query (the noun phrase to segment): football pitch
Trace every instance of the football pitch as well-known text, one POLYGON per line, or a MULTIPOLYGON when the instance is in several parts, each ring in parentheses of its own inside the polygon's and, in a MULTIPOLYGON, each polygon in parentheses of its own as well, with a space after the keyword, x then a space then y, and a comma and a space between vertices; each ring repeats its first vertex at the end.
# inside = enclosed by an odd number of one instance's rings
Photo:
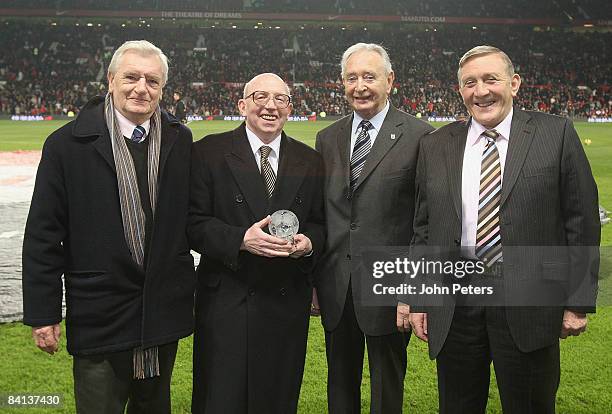
MULTIPOLYGON (((599 189, 599 203, 612 212, 612 123, 598 123, 576 122, 575 126, 582 141, 588 141, 589 145, 583 144, 599 189)), ((21 122, 17 121, 0 120, 0 151, 37 150, 41 149, 45 139, 49 134, 66 123, 66 121, 21 122)), ((285 127, 285 133, 313 147, 317 132, 332 123, 332 121, 320 120, 315 122, 288 122, 285 127)), ((239 125, 239 121, 198 121, 187 124, 193 134, 194 140, 198 140, 207 135, 231 130, 239 125)), ((612 231, 605 227, 602 236, 602 245, 612 245, 612 231)), ((444 123, 431 123, 437 128, 444 123)))
MULTIPOLYGON (((561 381, 557 401, 557 412, 575 414, 601 414, 612 413, 612 352, 612 300, 608 299, 589 319, 588 331, 581 336, 561 341, 561 381)), ((30 328, 18 323, 0 325, 0 398, 10 394, 60 394, 63 399, 62 407, 57 409, 34 409, 26 410, 9 408, 0 404, 0 413, 36 412, 75 413, 72 386, 72 361, 65 348, 65 336, 63 331, 59 353, 52 357, 36 349, 31 338, 30 328)), ((405 383, 404 412, 426 414, 437 412, 436 365, 428 359, 426 345, 413 336, 408 349, 408 369, 405 383)), ((311 318, 304 378, 300 398, 299 413, 326 413, 326 369, 324 335, 319 318, 311 318)), ((600 204, 612 211, 612 124, 594 124, 578 121, 575 125, 583 143, 598 185, 600 204)), ((40 150, 46 136, 66 122, 61 121, 27 122, 0 121, 0 151, 40 150)), ((172 387, 173 412, 182 413, 190 412, 192 366, 191 361, 192 337, 181 340, 174 371, 172 387)), ((314 147, 316 132, 332 123, 329 121, 288 122, 285 129, 287 134, 314 147)), ((195 140, 210 134, 234 129, 240 123, 229 121, 201 121, 189 123, 195 140)), ((489 394, 488 413, 502 413, 497 388, 493 379, 489 394)), ((362 412, 369 413, 369 374, 366 367, 363 373, 362 400, 362 412)), ((602 246, 612 246, 612 224, 602 228, 602 246)), ((612 261, 612 248, 602 248, 602 263, 612 261)), ((600 289, 600 297, 611 293, 605 286, 600 289)))

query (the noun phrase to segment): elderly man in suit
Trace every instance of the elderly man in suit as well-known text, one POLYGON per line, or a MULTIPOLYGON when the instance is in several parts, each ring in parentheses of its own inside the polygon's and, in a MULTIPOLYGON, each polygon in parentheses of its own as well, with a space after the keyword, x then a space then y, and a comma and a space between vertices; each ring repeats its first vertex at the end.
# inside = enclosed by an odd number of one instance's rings
MULTIPOLYGON (((526 306, 483 306, 447 300, 443 306, 414 308, 409 320, 416 336, 429 342, 430 357, 437 360, 440 413, 485 413, 488 395, 490 365, 493 361, 504 413, 554 413, 556 393, 560 377, 559 338, 580 334, 587 326, 586 312, 594 312, 600 235, 596 186, 586 156, 570 119, 513 108, 513 98, 517 96, 521 80, 508 56, 496 47, 478 46, 465 53, 458 65, 459 92, 471 116, 467 122, 456 122, 439 129, 422 141, 417 170, 417 204, 415 218, 415 246, 440 246, 455 249, 462 260, 483 262, 484 273, 504 289, 505 304, 514 305, 527 298, 526 306), (545 294, 559 286, 579 287, 576 293, 582 299, 558 304, 544 302, 545 294), (536 292, 524 288, 518 298, 514 289, 518 286, 535 286, 536 292), (559 255, 560 250, 579 254, 559 255)), ((406 316, 406 308, 399 306, 398 321, 406 316)))
POLYGON ((189 237, 194 249, 203 254, 198 270, 192 410, 196 413, 296 413, 304 366, 312 293, 311 272, 316 259, 323 249, 325 236, 322 188, 322 159, 313 149, 285 135, 283 128, 292 109, 289 88, 281 78, 270 72, 253 77, 245 86, 243 98, 238 101, 238 109, 247 120, 235 130, 206 137, 194 144, 192 168, 189 237), (293 243, 266 233, 271 214, 282 209, 293 211, 299 220, 299 233, 293 237, 293 243))
POLYGON ((84 106, 76 119, 53 133, 45 142, 25 231, 23 250, 24 323, 33 327, 33 336, 39 348, 52 354, 58 350, 62 312, 62 274, 65 286, 67 343, 68 352, 74 356, 74 382, 77 413, 123 413, 127 401, 129 413, 170 413, 170 382, 179 338, 190 335, 193 328, 193 301, 195 274, 186 236, 189 166, 192 141, 191 132, 158 106, 168 75, 167 58, 160 49, 146 41, 128 41, 115 51, 108 69, 109 94, 94 98, 84 106))
POLYGON ((406 355, 409 333, 397 333, 395 307, 369 306, 362 301, 362 275, 356 274, 362 251, 369 246, 408 246, 413 234, 412 221, 414 206, 414 179, 420 138, 433 129, 426 123, 394 108, 388 100, 395 76, 387 53, 380 45, 359 43, 349 47, 344 53, 340 64, 346 98, 353 109, 352 113, 319 132, 315 146, 323 157, 326 171, 325 186, 326 223, 328 236, 324 255, 317 268, 315 280, 325 332, 328 367, 328 407, 330 413, 360 413, 360 390, 365 343, 367 343, 371 381, 371 412, 389 414, 402 412, 403 386, 407 359, 406 355))

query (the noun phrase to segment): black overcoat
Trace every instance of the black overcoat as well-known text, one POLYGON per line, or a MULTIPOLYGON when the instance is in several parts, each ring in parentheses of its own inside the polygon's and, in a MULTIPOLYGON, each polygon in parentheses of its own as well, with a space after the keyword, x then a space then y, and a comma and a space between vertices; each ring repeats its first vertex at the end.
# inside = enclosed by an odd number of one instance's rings
POLYGON ((192 135, 190 131, 162 110, 162 132, 158 186, 159 190, 146 271, 140 270, 132 258, 124 236, 117 181, 110 137, 103 117, 104 97, 96 97, 86 104, 76 119, 51 134, 45 142, 25 231, 23 253, 23 277, 24 323, 31 326, 45 326, 59 323, 62 318, 62 274, 65 280, 67 341, 68 352, 74 355, 85 355, 127 350, 140 346, 147 347, 167 343, 189 335, 193 327, 193 295, 195 284, 195 274, 185 232, 187 215, 192 135))
POLYGON ((194 144, 193 156, 189 238, 193 248, 203 254, 197 274, 196 313, 196 329, 194 345, 194 367, 193 412, 216 412, 288 413, 296 411, 304 364, 312 288, 310 273, 324 245, 323 179, 322 158, 312 149, 282 133, 279 164, 275 191, 269 200, 243 124, 238 128, 226 133, 208 136, 194 144), (239 250, 244 234, 251 225, 279 209, 288 209, 296 214, 300 222, 300 232, 309 237, 313 246, 313 256, 299 258, 265 258, 239 250))

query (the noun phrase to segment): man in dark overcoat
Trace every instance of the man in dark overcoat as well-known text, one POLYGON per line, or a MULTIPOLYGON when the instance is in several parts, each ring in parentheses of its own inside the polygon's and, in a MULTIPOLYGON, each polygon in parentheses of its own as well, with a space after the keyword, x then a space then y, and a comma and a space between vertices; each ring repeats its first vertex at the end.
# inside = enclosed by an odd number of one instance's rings
POLYGON ((296 413, 304 366, 312 289, 310 272, 324 245, 322 178, 322 160, 314 150, 286 135, 282 130, 292 109, 288 86, 277 75, 266 73, 255 77, 245 85, 244 94, 237 104, 246 121, 233 131, 208 136, 194 144, 191 181, 191 197, 188 233, 192 247, 203 255, 197 272, 196 315, 192 412, 197 413, 296 413), (299 219, 299 231, 291 242, 266 234, 271 214, 280 209, 291 210, 299 219))
POLYGON ((181 93, 179 91, 175 91, 173 95, 174 103, 175 101, 174 115, 177 119, 179 122, 184 123, 186 122, 186 111, 185 104, 182 99, 181 93))
POLYGON ((128 41, 116 50, 108 69, 109 94, 94 98, 83 107, 77 118, 50 135, 44 145, 24 236, 23 273, 24 324, 32 326, 34 339, 40 349, 52 354, 58 350, 62 312, 62 280, 65 288, 67 349, 74 358, 74 379, 76 408, 79 413, 123 413, 127 402, 129 413, 170 413, 170 382, 178 340, 191 334, 193 327, 193 298, 195 275, 185 231, 188 207, 189 165, 192 137, 189 130, 158 107, 168 72, 167 58, 159 48, 146 41, 128 41))

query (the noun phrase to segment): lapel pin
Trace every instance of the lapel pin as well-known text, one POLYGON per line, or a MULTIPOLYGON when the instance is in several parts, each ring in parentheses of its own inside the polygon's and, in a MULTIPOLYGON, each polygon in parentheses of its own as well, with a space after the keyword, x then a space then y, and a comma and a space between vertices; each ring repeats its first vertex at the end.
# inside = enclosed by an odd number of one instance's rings
POLYGON ((391 134, 390 136, 391 140, 395 140, 396 139, 396 135, 395 134, 391 134))

